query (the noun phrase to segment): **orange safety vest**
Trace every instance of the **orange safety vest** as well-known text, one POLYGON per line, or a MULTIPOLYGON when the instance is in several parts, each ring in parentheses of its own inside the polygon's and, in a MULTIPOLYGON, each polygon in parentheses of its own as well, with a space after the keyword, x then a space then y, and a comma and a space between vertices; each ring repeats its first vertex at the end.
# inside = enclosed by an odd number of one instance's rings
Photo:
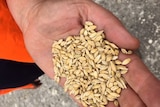
POLYGON ((22 62, 33 62, 32 58, 30 56, 27 51, 25 47, 23 38, 22 33, 16 24, 10 13, 6 3, 5 0, 0 0, 0 58, 8 59, 22 62))
POLYGON ((5 0, 0 0, 0 95, 7 93, 14 90, 25 88, 32 88, 36 85, 35 84, 34 80, 35 80, 40 76, 43 74, 43 73, 33 61, 31 57, 27 51, 25 47, 22 33, 17 25, 14 20, 7 6, 7 4, 5 0), (32 84, 30 83, 34 83, 34 85, 32 84))

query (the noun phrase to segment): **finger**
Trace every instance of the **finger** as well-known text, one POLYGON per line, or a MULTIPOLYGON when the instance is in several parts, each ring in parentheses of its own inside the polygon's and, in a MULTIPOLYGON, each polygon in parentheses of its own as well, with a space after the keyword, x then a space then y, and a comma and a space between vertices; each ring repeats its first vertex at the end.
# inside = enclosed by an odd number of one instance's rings
MULTIPOLYGON (((84 107, 81 102, 78 100, 75 97, 73 94, 70 95, 71 97, 78 104, 79 107, 84 107)), ((117 107, 117 106, 115 106, 113 102, 108 102, 108 104, 106 105, 106 107, 117 107)), ((118 107, 119 107, 119 106, 118 107)), ((143 107, 143 106, 142 106, 143 107)))
POLYGON ((154 76, 153 75, 144 64, 140 59, 138 56, 134 55, 126 55, 128 56, 121 54, 120 56, 120 60, 121 58, 122 60, 127 57, 130 57, 132 61, 128 65, 129 70, 127 74, 124 75, 125 78, 128 83, 131 87, 139 96, 148 107, 158 107, 160 103, 159 101, 160 95, 160 83, 158 79, 154 76))
POLYGON ((113 42, 117 45, 122 48, 131 49, 137 49, 139 46, 139 41, 127 31, 121 23, 113 14, 102 7, 98 5, 94 4, 92 6, 91 4, 88 10, 88 19, 92 21, 97 25, 99 30, 101 29, 101 30, 103 29, 106 35, 106 37, 109 41, 113 42))
POLYGON ((106 106, 107 107, 116 107, 113 102, 109 102, 106 106))
POLYGON ((121 107, 146 107, 146 106, 135 92, 129 87, 127 89, 123 90, 119 99, 118 99, 120 106, 121 107))

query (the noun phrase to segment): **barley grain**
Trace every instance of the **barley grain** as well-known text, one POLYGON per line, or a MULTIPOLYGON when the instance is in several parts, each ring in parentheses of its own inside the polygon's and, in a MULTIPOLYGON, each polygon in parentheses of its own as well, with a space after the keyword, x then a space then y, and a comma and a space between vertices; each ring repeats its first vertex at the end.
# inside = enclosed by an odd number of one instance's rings
POLYGON ((107 55, 106 61, 108 62, 111 61, 113 57, 111 56, 113 55, 107 55))
POLYGON ((125 74, 129 71, 127 70, 123 70, 119 72, 121 72, 121 74, 125 74))
POLYGON ((123 63, 119 60, 115 60, 115 64, 119 65, 123 63))
POLYGON ((114 104, 115 106, 118 107, 119 105, 118 101, 116 100, 115 99, 114 104))
POLYGON ((121 96, 117 93, 112 92, 108 94, 110 94, 110 95, 116 98, 120 97, 121 96))
POLYGON ((118 86, 115 86, 111 87, 112 92, 113 91, 116 91, 119 87, 118 86))
POLYGON ((108 85, 108 89, 109 88, 113 87, 113 83, 111 81, 108 85))
POLYGON ((100 59, 101 55, 99 55, 95 57, 94 62, 97 63, 100 59))
POLYGON ((111 77, 109 81, 112 83, 116 82, 115 81, 115 78, 113 76, 112 79, 111 77))
POLYGON ((116 68, 117 66, 117 70, 128 70, 128 68, 126 66, 122 65, 117 65, 116 68))
POLYGON ((99 74, 99 77, 103 77, 105 79, 109 79, 109 76, 106 74, 99 74))
POLYGON ((90 27, 89 25, 89 30, 95 30, 97 27, 98 26, 92 25, 90 27))
POLYGON ((122 47, 121 51, 122 53, 127 54, 131 54, 134 53, 130 50, 124 49, 122 47))
POLYGON ((113 61, 110 61, 110 65, 112 70, 115 71, 117 70, 116 66, 113 61))
POLYGON ((116 93, 120 94, 121 92, 121 88, 118 88, 116 91, 116 93))
POLYGON ((122 48, 121 51, 122 53, 127 54, 127 50, 122 48))
POLYGON ((119 71, 116 72, 116 77, 120 78, 121 76, 121 72, 119 71))
POLYGON ((90 21, 86 21, 85 24, 85 25, 92 26, 94 24, 90 21))
POLYGON ((123 60, 122 65, 128 65, 126 64, 130 63, 131 59, 130 58, 126 58, 128 59, 123 60))

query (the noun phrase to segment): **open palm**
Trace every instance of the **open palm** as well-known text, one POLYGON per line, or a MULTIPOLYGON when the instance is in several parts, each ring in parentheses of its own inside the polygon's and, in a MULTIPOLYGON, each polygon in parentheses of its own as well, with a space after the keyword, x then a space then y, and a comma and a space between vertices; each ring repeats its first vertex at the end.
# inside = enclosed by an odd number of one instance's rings
MULTIPOLYGON (((58 39, 65 38, 70 35, 77 35, 79 31, 82 27, 85 21, 88 20, 94 22, 98 26, 98 30, 103 29, 106 35, 106 37, 109 41, 113 42, 120 47, 130 49, 134 49, 138 48, 139 44, 136 38, 135 38, 129 34, 116 17, 115 17, 108 11, 100 6, 89 0, 44 0, 43 2, 39 2, 28 14, 26 27, 23 31, 25 43, 28 50, 32 57, 36 63, 46 74, 52 78, 54 77, 51 48, 53 41, 58 39)), ((144 93, 151 90, 145 86, 152 84, 147 81, 147 78, 151 77, 155 84, 159 84, 159 81, 156 80, 137 56, 131 55, 126 57, 131 57, 133 61, 129 65, 129 73, 125 75, 125 77, 130 86, 128 89, 122 92, 122 96, 118 99, 122 107, 146 107, 147 104, 150 107, 157 107, 155 106, 150 106, 154 104, 147 103, 148 100, 146 94, 144 93), (141 92, 141 88, 145 89, 145 91, 141 92), (144 81, 149 83, 144 84, 144 81)), ((110 104, 106 107, 114 107, 114 104, 110 104)), ((121 60, 127 56, 121 55, 120 56, 121 60)), ((156 90, 160 89, 160 87, 156 87, 155 91, 156 90)), ((60 83, 63 84, 64 80, 60 83)))
POLYGON ((92 21, 97 25, 99 29, 105 29, 106 35, 107 33, 107 38, 121 46, 132 49, 137 47, 136 40, 128 34, 127 33, 115 17, 110 13, 105 10, 101 7, 97 5, 90 1, 86 1, 86 0, 80 2, 66 1, 65 0, 61 1, 52 1, 50 0, 37 5, 30 14, 29 19, 29 23, 24 33, 25 42, 28 50, 35 61, 46 73, 50 75, 50 77, 53 77, 53 67, 51 59, 52 59, 51 51, 51 47, 54 40, 59 40, 57 39, 65 38, 70 35, 77 35, 79 31, 82 27, 85 21, 88 20, 92 21), (129 39, 128 43, 123 43, 123 39, 129 39), (127 44, 131 44, 131 47, 126 47, 127 44))

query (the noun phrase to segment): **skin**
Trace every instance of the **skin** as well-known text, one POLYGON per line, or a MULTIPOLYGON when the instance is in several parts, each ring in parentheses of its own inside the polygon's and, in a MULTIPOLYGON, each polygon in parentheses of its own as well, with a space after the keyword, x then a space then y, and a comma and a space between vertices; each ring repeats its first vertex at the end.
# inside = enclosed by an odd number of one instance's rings
MULTIPOLYGON (((98 30, 104 30, 107 39, 122 48, 130 49, 134 50, 139 47, 139 41, 129 33, 115 16, 110 12, 90 0, 29 0, 31 1, 25 0, 7 0, 8 6, 15 20, 19 26, 24 36, 25 45, 35 62, 50 78, 54 79, 54 74, 53 69, 51 48, 53 41, 61 38, 65 38, 69 35, 78 35, 79 31, 83 26, 84 22, 88 20, 93 22, 98 26, 98 30)), ((121 107, 159 107, 160 103, 159 101, 160 97, 160 81, 155 77, 153 75, 144 64, 140 58, 136 54, 128 55, 120 54, 120 60, 130 57, 132 60, 130 64, 128 64, 129 72, 124 75, 125 78, 128 83, 128 89, 122 91, 121 96, 118 100, 119 100, 121 107)), ((106 107, 114 107, 113 103, 109 103, 106 107)), ((63 79, 60 83, 61 86, 63 86, 65 79, 63 79)), ((82 106, 79 102, 78 105, 82 106)))

